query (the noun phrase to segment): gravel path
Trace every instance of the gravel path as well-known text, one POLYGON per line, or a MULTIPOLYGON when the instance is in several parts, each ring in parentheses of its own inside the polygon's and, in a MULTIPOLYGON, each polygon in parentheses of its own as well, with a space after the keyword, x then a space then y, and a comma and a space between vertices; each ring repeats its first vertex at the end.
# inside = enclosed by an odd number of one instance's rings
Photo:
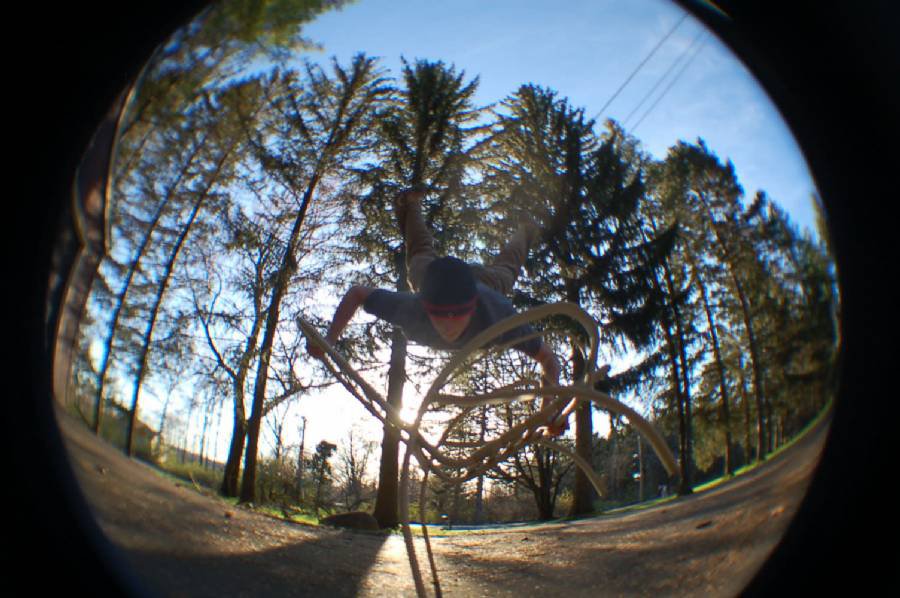
MULTIPOLYGON (((774 549, 802 500, 823 445, 828 425, 821 425, 794 446, 755 471, 718 488, 641 511, 607 515, 591 519, 437 537, 432 539, 442 590, 446 596, 521 596, 539 593, 548 596, 732 596, 738 594, 774 549)), ((123 554, 140 585, 153 595, 180 597, 301 596, 415 596, 403 537, 292 524, 234 507, 187 484, 164 477, 149 466, 129 458, 92 436, 80 423, 61 413, 59 419, 75 473, 104 533, 123 554)), ((425 563, 424 544, 417 544, 420 563, 425 563)))

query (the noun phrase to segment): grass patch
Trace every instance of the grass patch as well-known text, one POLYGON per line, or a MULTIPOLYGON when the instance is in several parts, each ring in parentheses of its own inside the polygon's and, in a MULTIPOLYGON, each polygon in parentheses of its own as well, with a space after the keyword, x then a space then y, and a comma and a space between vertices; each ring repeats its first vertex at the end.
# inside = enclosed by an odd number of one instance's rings
POLYGON ((227 497, 220 495, 218 489, 221 484, 222 478, 221 474, 201 467, 197 464, 185 464, 168 462, 153 464, 153 471, 159 476, 185 488, 190 488, 207 497, 216 499, 231 508, 249 510, 267 516, 299 524, 315 526, 319 526, 319 517, 309 511, 290 505, 283 507, 279 505, 258 505, 250 503, 240 504, 238 497, 227 497))
POLYGON ((183 463, 166 459, 156 463, 157 469, 183 481, 202 487, 208 490, 216 491, 221 485, 223 477, 221 472, 206 468, 196 463, 183 463))
POLYGON ((320 526, 320 517, 313 512, 293 506, 267 505, 252 505, 250 507, 253 511, 270 517, 304 525, 315 526, 320 526))
POLYGON ((659 497, 642 502, 634 503, 620 506, 600 511, 596 515, 613 514, 634 511, 640 511, 655 507, 673 501, 678 498, 677 494, 673 494, 663 497, 659 497))
POLYGON ((146 462, 158 476, 170 481, 179 486, 189 488, 207 497, 215 497, 224 500, 218 493, 218 489, 221 483, 221 476, 216 477, 209 475, 214 472, 198 470, 198 466, 172 467, 171 463, 146 462))
MULTIPOLYGON (((516 528, 511 528, 503 527, 503 524, 498 524, 498 527, 488 527, 480 529, 449 529, 432 525, 428 525, 428 532, 429 538, 437 538, 459 536, 472 536, 485 535, 493 533, 515 531, 516 528)), ((420 523, 411 523, 410 527, 413 537, 424 537, 424 533, 420 523)), ((398 527, 390 530, 391 535, 402 535, 402 527, 398 527)), ((546 522, 534 522, 534 527, 546 522)), ((529 527, 533 526, 529 523, 529 527)))

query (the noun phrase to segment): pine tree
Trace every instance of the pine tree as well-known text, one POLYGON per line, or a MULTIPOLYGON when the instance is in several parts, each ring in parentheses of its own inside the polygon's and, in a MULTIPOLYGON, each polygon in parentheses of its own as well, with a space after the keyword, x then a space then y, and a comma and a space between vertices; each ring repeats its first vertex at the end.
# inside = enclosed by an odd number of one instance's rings
MULTIPOLYGON (((653 317, 652 286, 647 281, 654 247, 667 241, 662 238, 648 242, 641 236, 638 207, 645 190, 635 140, 628 138, 616 124, 610 121, 602 138, 594 133, 594 123, 551 90, 526 85, 502 103, 505 113, 499 115, 493 142, 497 159, 487 178, 498 192, 529 203, 510 206, 510 210, 536 209, 544 217, 544 245, 537 249, 528 269, 532 274, 531 293, 543 300, 564 300, 581 306, 589 303, 604 321, 603 332, 605 340, 619 345, 624 338, 638 344, 646 343, 653 317)), ((576 410, 576 450, 581 457, 590 462, 593 433, 590 403, 584 402, 576 410)), ((593 488, 580 469, 576 472, 572 514, 591 513, 593 488)), ((584 376, 584 340, 576 332, 569 352, 575 381, 584 376)))
MULTIPOLYGON (((403 189, 422 188, 429 190, 423 208, 426 222, 432 229, 438 251, 466 258, 464 225, 467 205, 472 199, 464 187, 466 169, 470 160, 470 141, 479 112, 471 103, 477 86, 477 79, 466 83, 464 74, 443 63, 420 60, 413 63, 403 62, 402 82, 390 111, 383 116, 378 130, 379 141, 373 162, 358 167, 357 183, 366 190, 361 201, 362 223, 354 239, 358 246, 360 259, 367 259, 387 273, 383 280, 369 278, 369 284, 390 284, 400 291, 409 291, 402 235, 391 208, 391 200, 403 189)), ((398 525, 399 430, 387 423, 382 441, 378 488, 373 515, 383 529, 398 525)), ((407 364, 407 342, 400 329, 395 327, 390 333, 391 354, 388 371, 387 402, 397 409, 401 409, 407 364)), ((380 327, 379 335, 386 335, 384 328, 380 327)))

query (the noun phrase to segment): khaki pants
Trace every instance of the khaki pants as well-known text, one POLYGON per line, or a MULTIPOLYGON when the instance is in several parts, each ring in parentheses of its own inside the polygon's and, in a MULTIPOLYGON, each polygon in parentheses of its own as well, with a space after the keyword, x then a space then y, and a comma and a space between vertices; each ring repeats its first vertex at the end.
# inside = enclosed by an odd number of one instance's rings
MULTIPOLYGON (((520 226, 494 260, 488 265, 470 265, 477 280, 504 295, 510 294, 521 269, 525 262, 531 244, 539 233, 535 224, 527 223, 520 226)), ((398 221, 405 224, 404 236, 406 247, 406 259, 409 284, 416 292, 420 291, 426 269, 429 263, 438 257, 433 246, 433 236, 426 226, 419 201, 409 199, 402 209, 404 214, 398 214, 398 221)))

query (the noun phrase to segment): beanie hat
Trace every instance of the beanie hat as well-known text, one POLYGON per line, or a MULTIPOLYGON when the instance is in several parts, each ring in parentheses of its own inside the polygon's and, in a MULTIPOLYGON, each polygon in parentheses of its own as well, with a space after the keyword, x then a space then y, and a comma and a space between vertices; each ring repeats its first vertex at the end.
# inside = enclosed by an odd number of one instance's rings
POLYGON ((424 307, 429 314, 437 316, 460 316, 468 314, 474 311, 476 303, 476 288, 475 279, 469 266, 463 261, 453 257, 441 257, 430 262, 426 269, 421 289, 421 293, 424 307))

